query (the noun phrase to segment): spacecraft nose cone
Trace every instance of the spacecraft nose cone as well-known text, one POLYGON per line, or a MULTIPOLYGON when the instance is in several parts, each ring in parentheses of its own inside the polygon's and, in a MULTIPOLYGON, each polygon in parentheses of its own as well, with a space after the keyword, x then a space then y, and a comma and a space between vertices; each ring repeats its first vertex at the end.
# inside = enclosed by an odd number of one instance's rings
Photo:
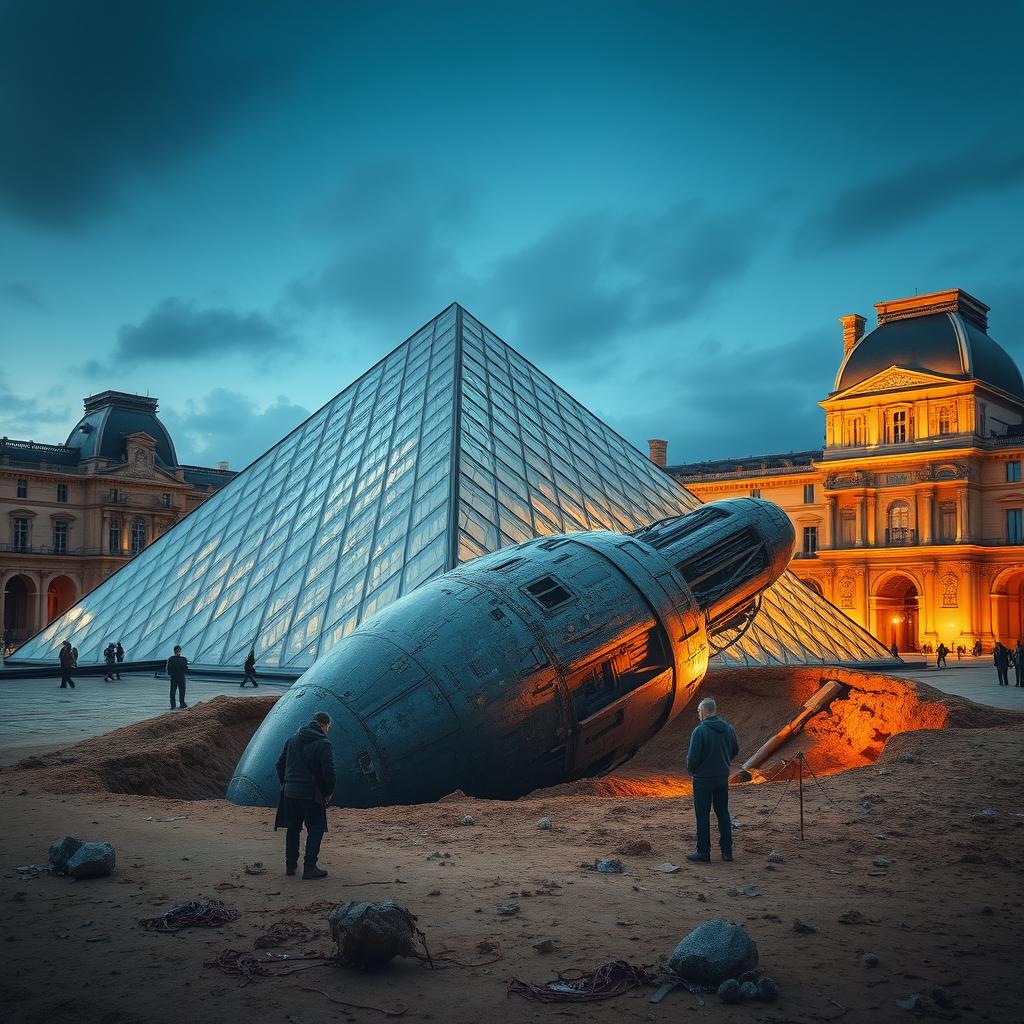
POLYGON ((751 506, 751 517, 754 526, 761 535, 767 547, 772 553, 772 571, 775 578, 781 575, 788 565, 792 557, 796 539, 795 529, 790 519, 779 505, 768 500, 757 498, 738 499, 751 506))

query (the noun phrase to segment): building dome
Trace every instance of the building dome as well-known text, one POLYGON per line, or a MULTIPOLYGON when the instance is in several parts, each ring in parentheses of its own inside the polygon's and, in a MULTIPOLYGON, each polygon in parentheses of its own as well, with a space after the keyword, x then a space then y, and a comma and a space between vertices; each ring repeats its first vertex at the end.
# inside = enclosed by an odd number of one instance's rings
POLYGON ((65 446, 79 450, 79 459, 102 457, 114 463, 127 461, 126 438, 131 434, 144 432, 156 441, 155 456, 157 464, 169 469, 177 467, 177 458, 171 436, 156 415, 157 399, 112 391, 107 391, 87 398, 84 402, 85 414, 69 435, 65 446))
POLYGON ((987 332, 987 306, 960 290, 955 290, 877 304, 878 326, 858 341, 848 350, 836 376, 834 392, 843 391, 893 366, 960 380, 980 380, 1016 397, 1024 399, 1024 381, 1014 360, 987 332))

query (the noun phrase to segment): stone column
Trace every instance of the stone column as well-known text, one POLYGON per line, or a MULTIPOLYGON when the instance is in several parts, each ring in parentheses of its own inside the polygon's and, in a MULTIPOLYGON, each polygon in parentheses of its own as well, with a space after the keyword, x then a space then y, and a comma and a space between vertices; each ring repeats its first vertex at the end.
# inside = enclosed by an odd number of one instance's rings
POLYGON ((964 513, 963 490, 957 490, 955 497, 956 521, 956 543, 963 543, 965 539, 965 528, 964 513))
POLYGON ((865 540, 865 506, 866 504, 864 496, 857 497, 857 525, 855 547, 863 547, 865 540))
POLYGON ((836 499, 833 495, 826 498, 826 504, 824 528, 824 542, 822 547, 832 549, 838 546, 835 541, 836 503, 836 499))
POLYGON ((834 567, 829 566, 824 569, 823 574, 823 587, 825 598, 834 604, 838 604, 838 595, 835 587, 836 571, 834 567))
POLYGON ((934 648, 937 644, 938 638, 935 626, 936 612, 936 591, 935 587, 937 572, 935 566, 928 566, 923 569, 924 575, 925 592, 923 596, 923 628, 924 634, 923 638, 924 642, 931 643, 934 648))
POLYGON ((109 545, 110 519, 109 513, 104 513, 102 517, 101 531, 99 543, 98 547, 101 554, 106 553, 109 545))
POLYGON ((991 587, 994 572, 989 566, 983 566, 977 574, 976 581, 980 611, 981 630, 983 643, 992 642, 996 639, 993 633, 991 587))
POLYGON ((922 544, 929 544, 932 542, 933 526, 934 488, 921 492, 923 510, 923 514, 919 526, 919 538, 922 544))
POLYGON ((34 629, 30 627, 30 633, 42 629, 47 623, 46 619, 47 605, 46 606, 47 595, 42 583, 42 576, 36 578, 36 613, 34 629))
POLYGON ((874 547, 876 543, 877 496, 872 492, 867 495, 867 513, 866 517, 867 535, 867 546, 874 547))
POLYGON ((959 491, 958 499, 958 503, 961 509, 962 533, 962 541, 966 543, 970 541, 971 535, 971 520, 969 512, 969 496, 967 484, 959 491))
POLYGON ((865 568, 857 568, 854 571, 856 577, 857 585, 856 589, 858 606, 861 610, 860 619, 863 626, 870 631, 867 585, 867 572, 865 568))

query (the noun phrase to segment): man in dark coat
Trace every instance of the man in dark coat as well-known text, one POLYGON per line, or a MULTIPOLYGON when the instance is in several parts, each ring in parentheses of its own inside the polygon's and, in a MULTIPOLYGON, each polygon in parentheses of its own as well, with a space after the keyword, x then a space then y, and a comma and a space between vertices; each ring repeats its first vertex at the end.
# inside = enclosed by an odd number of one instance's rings
POLYGON ((115 663, 115 655, 114 646, 111 642, 103 651, 103 655, 107 670, 102 681, 113 681, 113 667, 115 663))
POLYGON ((1016 687, 1024 687, 1024 642, 1019 638, 1015 647, 1014 658, 1016 687))
POLYGON ((1011 662, 1010 652, 1001 642, 997 642, 995 646, 993 657, 994 663, 997 670, 998 681, 1000 686, 1008 686, 1008 672, 1011 662))
MULTIPOLYGON (((123 663, 125 655, 124 650, 120 642, 117 642, 114 649, 115 657, 118 667, 123 663)), ((120 680, 120 676, 119 671, 115 671, 115 675, 118 680, 120 680)))
POLYGON ((695 862, 709 862, 711 858, 710 812, 713 806, 717 820, 722 861, 733 861, 732 848, 731 819, 728 804, 728 782, 731 763, 739 751, 737 738, 732 726, 718 716, 715 701, 710 697, 702 700, 698 706, 699 725, 691 734, 685 766, 693 779, 693 797, 696 822, 696 850, 686 856, 688 861, 695 862))
POLYGON ((244 663, 244 673, 243 680, 240 685, 243 689, 247 682, 251 682, 254 687, 258 687, 258 683, 255 677, 255 650, 251 649, 244 663))
POLYGON ((70 641, 65 640, 62 645, 59 654, 60 673, 61 677, 60 688, 66 688, 70 685, 71 688, 75 688, 75 684, 70 674, 75 665, 75 659, 70 641))
POLYGON ((317 862, 323 836, 327 830, 326 808, 334 792, 336 777, 332 746, 326 737, 331 725, 330 716, 325 712, 318 712, 310 723, 303 727, 286 742, 276 766, 282 789, 274 828, 286 828, 286 874, 296 874, 299 852, 300 833, 304 823, 307 831, 302 879, 319 879, 327 876, 327 872, 318 867, 317 862))
POLYGON ((176 693, 178 698, 178 706, 182 709, 188 708, 184 701, 188 666, 187 659, 181 656, 181 646, 175 646, 173 655, 167 660, 165 668, 170 680, 170 707, 174 711, 176 693))

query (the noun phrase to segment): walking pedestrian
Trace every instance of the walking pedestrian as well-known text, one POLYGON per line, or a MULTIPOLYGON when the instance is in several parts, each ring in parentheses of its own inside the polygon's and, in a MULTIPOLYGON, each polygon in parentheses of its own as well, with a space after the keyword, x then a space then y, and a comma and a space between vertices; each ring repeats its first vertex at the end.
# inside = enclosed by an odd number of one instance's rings
POLYGON ((893 640, 890 650, 891 654, 894 659, 898 659, 899 657, 897 644, 895 640, 893 640))
POLYGON ((1019 638, 1015 647, 1014 658, 1015 669, 1016 687, 1024 687, 1024 642, 1019 638))
POLYGON ((258 683, 255 677, 255 652, 253 647, 250 651, 244 663, 244 673, 243 680, 240 685, 243 689, 247 682, 251 682, 254 687, 258 687, 258 683))
POLYGON ((59 659, 61 679, 60 688, 75 687, 75 683, 71 677, 71 672, 75 665, 75 659, 70 641, 66 640, 63 643, 59 653, 59 659))
POLYGON ((332 746, 326 738, 332 721, 326 712, 317 712, 311 721, 287 741, 277 762, 276 769, 282 787, 274 828, 286 828, 285 858, 287 875, 292 876, 297 870, 300 834, 304 824, 307 831, 302 879, 323 879, 328 873, 317 865, 322 839, 327 830, 326 808, 332 797, 336 782, 336 775, 332 746))
MULTIPOLYGON (((126 655, 120 642, 117 642, 115 646, 115 656, 118 669, 123 662, 126 655)), ((120 680, 120 675, 118 670, 115 674, 117 679, 120 680)))
POLYGON ((685 766, 693 779, 693 800, 696 823, 696 849, 685 857, 690 862, 710 862, 711 856, 710 811, 714 809, 718 825, 722 861, 733 861, 732 846, 731 820, 728 804, 728 782, 730 766, 739 750, 736 734, 731 725, 718 716, 715 699, 708 697, 699 702, 697 713, 700 723, 691 734, 685 766))
POLYGON ((173 655, 166 661, 166 671, 170 680, 170 709, 175 710, 175 697, 177 692, 178 706, 182 709, 188 708, 184 701, 188 666, 187 660, 181 654, 181 646, 175 646, 173 655))
POLYGON ((72 646, 71 650, 73 665, 74 668, 77 668, 78 664, 78 660, 79 654, 77 647, 72 646))
POLYGON ((1008 670, 1012 661, 1009 650, 1000 642, 996 642, 994 651, 993 659, 997 672, 998 680, 1000 686, 1008 686, 1008 670))
POLYGON ((940 643, 937 649, 937 657, 936 668, 946 668, 947 666, 946 660, 949 650, 944 643, 940 643))
POLYGON ((109 643, 103 652, 104 661, 107 666, 107 670, 102 681, 113 681, 113 667, 115 663, 115 652, 114 643, 109 643))

